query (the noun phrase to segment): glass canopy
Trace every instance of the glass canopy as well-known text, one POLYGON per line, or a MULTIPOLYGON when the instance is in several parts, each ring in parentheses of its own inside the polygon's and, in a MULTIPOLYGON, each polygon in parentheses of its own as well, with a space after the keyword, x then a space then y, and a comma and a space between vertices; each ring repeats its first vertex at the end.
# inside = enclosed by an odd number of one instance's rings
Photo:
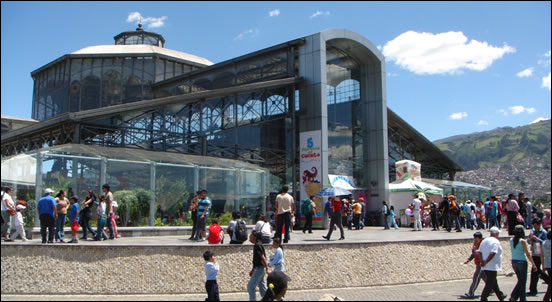
POLYGON ((118 213, 122 226, 173 225, 178 219, 187 221, 188 202, 198 189, 206 189, 211 200, 213 217, 236 211, 245 211, 249 219, 248 223, 252 223, 258 211, 265 211, 265 204, 267 172, 255 165, 235 160, 204 156, 186 155, 173 153, 72 144, 51 147, 47 150, 13 156, 2 160, 2 185, 14 187, 17 198, 27 200, 40 198, 44 189, 65 190, 70 196, 74 194, 82 200, 88 190, 92 190, 98 197, 101 193, 101 186, 105 183, 109 184, 119 206, 118 213))

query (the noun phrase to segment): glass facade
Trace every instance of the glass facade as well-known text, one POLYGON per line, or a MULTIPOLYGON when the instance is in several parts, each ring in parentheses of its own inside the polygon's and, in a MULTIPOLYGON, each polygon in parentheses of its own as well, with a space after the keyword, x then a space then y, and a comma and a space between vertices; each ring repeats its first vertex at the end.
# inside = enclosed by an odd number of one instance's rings
POLYGON ((352 58, 340 49, 327 45, 327 60, 326 64, 327 72, 328 136, 328 148, 329 152, 328 161, 329 165, 328 170, 328 174, 344 175, 353 176, 358 186, 367 187, 363 182, 363 138, 361 134, 361 125, 360 79, 360 65, 352 58))
POLYGON ((156 56, 146 57, 119 56, 115 57, 91 58, 69 58, 32 76, 35 81, 33 99, 33 119, 44 120, 66 112, 74 112, 146 100, 153 98, 152 83, 162 81, 198 69, 198 67, 156 56))
POLYGON ((258 212, 264 210, 268 174, 265 170, 253 165, 233 160, 177 154, 162 154, 155 152, 70 144, 65 144, 29 154, 22 154, 2 160, 2 179, 2 185, 14 186, 21 199, 35 199, 35 192, 39 192, 41 198, 44 188, 51 188, 56 192, 63 188, 70 195, 76 195, 82 200, 88 190, 92 190, 98 197, 101 193, 100 188, 103 183, 108 183, 119 206, 117 213, 120 217, 119 225, 125 226, 168 225, 175 224, 177 219, 190 220, 186 215, 189 200, 198 189, 206 189, 212 202, 211 212, 214 216, 245 209, 248 214, 248 223, 252 223, 258 212), (38 170, 42 172, 37 176, 34 172, 38 170))

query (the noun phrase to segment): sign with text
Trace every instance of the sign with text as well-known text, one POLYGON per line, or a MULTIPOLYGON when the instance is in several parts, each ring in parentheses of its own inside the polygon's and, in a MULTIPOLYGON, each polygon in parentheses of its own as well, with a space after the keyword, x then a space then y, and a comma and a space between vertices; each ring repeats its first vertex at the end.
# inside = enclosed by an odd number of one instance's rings
MULTIPOLYGON (((321 134, 321 130, 316 131, 302 132, 300 134, 300 184, 300 199, 302 201, 311 196, 315 195, 322 190, 322 184, 321 179, 322 175, 321 166, 322 161, 321 134)), ((323 209, 321 198, 316 197, 313 201, 316 203, 316 213, 315 217, 321 217, 323 209)), ((313 224, 314 226, 318 219, 315 218, 313 224)))

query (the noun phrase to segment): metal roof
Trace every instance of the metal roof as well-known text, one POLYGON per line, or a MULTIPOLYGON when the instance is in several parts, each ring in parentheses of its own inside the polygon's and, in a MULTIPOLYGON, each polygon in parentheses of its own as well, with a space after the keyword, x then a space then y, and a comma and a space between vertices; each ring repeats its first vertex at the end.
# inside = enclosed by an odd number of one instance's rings
POLYGON ((207 66, 213 65, 214 63, 204 58, 194 55, 178 51, 147 44, 136 44, 134 45, 99 45, 86 47, 71 53, 74 54, 130 54, 128 55, 137 54, 160 54, 199 64, 207 66))
POLYGON ((395 130, 400 132, 404 137, 408 138, 409 143, 413 144, 422 150, 424 154, 433 161, 437 161, 444 167, 453 171, 464 171, 464 169, 457 163, 419 132, 389 108, 387 108, 388 123, 388 127, 391 127, 395 130))

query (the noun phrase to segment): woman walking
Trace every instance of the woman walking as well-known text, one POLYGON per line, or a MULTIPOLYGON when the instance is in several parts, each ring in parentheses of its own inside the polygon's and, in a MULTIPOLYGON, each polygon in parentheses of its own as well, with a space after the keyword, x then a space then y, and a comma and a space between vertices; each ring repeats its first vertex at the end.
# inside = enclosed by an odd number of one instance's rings
POLYGON ((510 301, 516 301, 520 298, 520 301, 527 301, 526 293, 527 273, 528 264, 527 260, 531 261, 533 271, 535 271, 536 267, 531 256, 530 256, 526 240, 525 239, 525 231, 523 225, 517 225, 514 230, 514 237, 510 239, 510 245, 512 253, 512 266, 515 272, 517 278, 517 282, 511 294, 510 301))
POLYGON ((88 190, 86 194, 86 198, 82 205, 82 209, 80 213, 80 221, 82 229, 83 234, 82 235, 81 240, 87 240, 88 232, 91 232, 93 239, 96 235, 96 233, 90 225, 90 221, 92 216, 92 206, 96 203, 97 205, 96 197, 92 191, 88 190))

